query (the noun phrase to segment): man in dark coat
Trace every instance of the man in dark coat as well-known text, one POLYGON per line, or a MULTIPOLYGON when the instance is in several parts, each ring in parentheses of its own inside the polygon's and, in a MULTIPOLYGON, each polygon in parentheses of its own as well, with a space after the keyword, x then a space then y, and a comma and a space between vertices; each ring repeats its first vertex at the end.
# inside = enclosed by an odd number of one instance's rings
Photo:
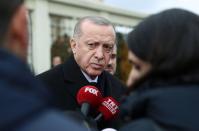
POLYGON ((57 99, 56 103, 58 108, 64 110, 76 110, 80 107, 77 102, 76 97, 78 91, 82 86, 94 84, 100 90, 103 96, 111 96, 118 100, 119 97, 124 93, 125 87, 119 80, 104 70, 110 59, 111 53, 112 55, 113 48, 116 42, 116 37, 114 28, 110 22, 104 18, 100 17, 89 16, 81 19, 79 21, 75 26, 73 38, 72 38, 70 43, 73 54, 70 59, 63 64, 39 75, 37 77, 49 86, 52 91, 57 99))
POLYGON ((34 78, 25 62, 26 61, 28 41, 27 36, 27 11, 23 3, 23 0, 14 0, 10 1, 6 0, 0 0, 0 131, 42 131, 46 130, 51 131, 65 131, 73 129, 73 131, 78 131, 83 130, 85 131, 90 130, 88 126, 84 124, 84 118, 77 114, 65 116, 61 113, 50 107, 49 102, 49 95, 43 86, 34 78))
POLYGON ((112 75, 105 71, 102 72, 98 79, 98 81, 95 85, 95 83, 89 83, 82 73, 73 56, 71 56, 67 62, 52 69, 38 76, 42 81, 47 82, 47 86, 49 86, 51 91, 55 93, 56 104, 59 109, 64 110, 75 110, 80 107, 77 102, 76 97, 78 90, 82 87, 86 85, 93 85, 99 88, 104 97, 109 96, 111 96, 118 100, 119 97, 123 91, 123 86, 116 77, 113 77, 112 75), (119 86, 119 90, 117 89, 119 86))

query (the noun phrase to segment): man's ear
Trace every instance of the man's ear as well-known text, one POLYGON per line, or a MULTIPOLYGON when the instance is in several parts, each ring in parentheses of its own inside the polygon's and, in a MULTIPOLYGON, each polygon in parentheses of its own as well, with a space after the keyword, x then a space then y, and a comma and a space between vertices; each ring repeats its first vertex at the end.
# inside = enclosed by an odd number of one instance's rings
POLYGON ((27 10, 24 5, 23 5, 18 8, 11 21, 8 34, 8 40, 7 46, 8 50, 9 50, 13 53, 17 55, 23 59, 26 59, 27 52, 28 40, 28 29, 27 14, 27 10))
POLYGON ((73 54, 76 54, 76 48, 77 44, 74 38, 73 37, 70 41, 70 44, 73 54))

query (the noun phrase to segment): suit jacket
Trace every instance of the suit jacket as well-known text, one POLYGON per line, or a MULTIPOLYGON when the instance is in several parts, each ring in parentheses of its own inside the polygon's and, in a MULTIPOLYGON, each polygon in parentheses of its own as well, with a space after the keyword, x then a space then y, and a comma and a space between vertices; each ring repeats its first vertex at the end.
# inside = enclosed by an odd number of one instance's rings
MULTIPOLYGON (((90 84, 84 76, 81 71, 80 68, 74 59, 72 55, 65 63, 51 69, 37 76, 40 80, 44 82, 55 95, 56 101, 55 103, 58 108, 62 110, 75 110, 79 108, 80 107, 77 102, 76 99, 76 95, 79 89, 84 86, 86 85, 90 85, 90 84)), ((125 90, 125 86, 115 77, 105 71, 103 71, 101 75, 98 77, 98 81, 97 86, 102 93, 104 97, 109 96, 111 96, 117 100, 120 100, 117 98, 123 94, 125 90)))

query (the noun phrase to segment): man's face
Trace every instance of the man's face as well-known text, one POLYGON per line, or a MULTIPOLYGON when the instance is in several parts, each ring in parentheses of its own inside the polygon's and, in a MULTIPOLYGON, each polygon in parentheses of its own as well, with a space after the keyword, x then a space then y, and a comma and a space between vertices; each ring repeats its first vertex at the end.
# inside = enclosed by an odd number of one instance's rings
POLYGON ((84 21, 81 26, 81 32, 82 30, 81 36, 77 39, 72 39, 71 42, 71 47, 74 54, 75 59, 77 63, 85 73, 87 73, 91 78, 95 78, 97 76, 101 74, 105 67, 108 63, 110 59, 110 57, 112 53, 113 47, 115 43, 115 34, 114 30, 111 26, 97 25, 89 21, 84 21))
POLYGON ((117 62, 116 64, 117 60, 117 49, 115 45, 112 53, 111 56, 111 57, 108 64, 105 69, 107 71, 113 75, 116 71, 117 62))

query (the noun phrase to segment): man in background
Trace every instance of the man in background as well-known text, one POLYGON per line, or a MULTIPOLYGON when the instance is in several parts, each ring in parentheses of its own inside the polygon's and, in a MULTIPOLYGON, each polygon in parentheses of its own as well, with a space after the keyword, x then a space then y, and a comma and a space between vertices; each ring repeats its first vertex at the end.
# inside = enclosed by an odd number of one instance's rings
POLYGON ((61 57, 59 56, 54 56, 52 59, 52 67, 54 67, 62 63, 61 57))
POLYGON ((71 50, 69 46, 70 37, 66 34, 62 35, 64 36, 57 36, 57 38, 53 44, 51 46, 51 66, 53 67, 61 63, 65 62, 66 59, 67 61, 67 59, 71 54, 71 50))
POLYGON ((109 61, 107 67, 106 65, 105 70, 109 72, 110 74, 114 75, 116 71, 117 65, 117 46, 115 45, 112 53, 109 61))

